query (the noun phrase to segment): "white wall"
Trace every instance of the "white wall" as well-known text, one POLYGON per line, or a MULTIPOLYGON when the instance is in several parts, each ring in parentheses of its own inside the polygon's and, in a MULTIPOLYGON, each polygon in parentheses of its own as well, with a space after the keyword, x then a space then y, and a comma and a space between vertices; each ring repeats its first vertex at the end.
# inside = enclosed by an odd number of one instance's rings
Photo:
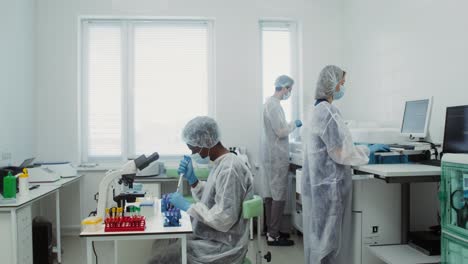
MULTIPOLYGON (((36 110, 37 128, 36 139, 38 160, 67 160, 79 162, 77 59, 78 16, 144 16, 205 17, 215 19, 216 65, 216 118, 220 124, 223 136, 223 141, 227 146, 238 145, 247 146, 252 158, 257 158, 260 127, 262 98, 258 21, 263 18, 285 18, 297 20, 302 28, 301 44, 304 50, 301 57, 303 65, 303 85, 308 102, 313 92, 318 71, 324 64, 340 62, 341 28, 340 16, 341 8, 340 0, 290 1, 252 0, 228 1, 206 0, 138 0, 134 1, 118 0, 42 0, 37 2, 36 13, 36 29, 37 37, 36 60, 37 82, 37 105, 36 110)), ((91 196, 97 191, 96 182, 100 180, 99 174, 85 175, 81 185, 81 197, 82 216, 86 215, 96 206, 91 196)), ((78 205, 76 200, 69 200, 68 195, 62 199, 65 209, 62 213, 62 224, 66 233, 73 230, 79 222, 76 209, 78 205)), ((77 186, 70 187, 70 192, 77 194, 77 186)))
POLYGON ((445 1, 423 0, 406 1, 402 0, 392 1, 355 0, 345 1, 344 48, 345 67, 348 71, 348 92, 343 102, 343 109, 349 119, 353 119, 391 122, 397 127, 401 119, 405 98, 418 98, 430 96, 434 97, 430 130, 432 141, 442 142, 445 117, 445 108, 448 106, 468 104, 468 93, 464 78, 468 73, 467 60, 468 35, 465 31, 468 27, 468 20, 464 11, 468 6, 468 2, 455 0, 445 1))
MULTIPOLYGON (((344 2, 344 68, 348 71, 347 94, 340 103, 347 119, 374 121, 381 121, 397 127, 401 121, 404 99, 411 98, 434 97, 430 130, 431 139, 435 142, 442 142, 445 117, 445 107, 468 104, 468 93, 464 78, 468 75, 468 68, 465 64, 468 60, 468 20, 464 11, 468 8, 468 2, 451 0, 447 1, 419 0, 410 1, 396 0, 355 0, 344 2)), ((437 186, 433 184, 413 184, 412 189, 412 229, 422 229, 437 223, 437 214, 438 202, 436 194, 437 186)))
POLYGON ((315 86, 315 80, 321 67, 328 63, 340 63, 341 27, 341 0, 330 1, 324 0, 308 1, 250 0, 228 1, 204 0, 195 1, 187 0, 138 0, 134 1, 114 0, 40 0, 37 7, 37 81, 38 91, 36 113, 38 124, 36 137, 38 158, 45 160, 64 160, 79 161, 78 129, 77 46, 77 19, 79 15, 144 16, 190 16, 215 18, 216 37, 216 118, 220 124, 225 144, 247 146, 253 158, 257 158, 261 115, 262 91, 260 84, 261 79, 258 22, 262 18, 287 18, 296 20, 302 25, 303 67, 303 86, 306 91, 305 101, 309 100, 315 86))
POLYGON ((1 100, 0 107, 0 160, 2 153, 11 153, 11 160, 0 161, 0 166, 11 162, 19 161, 34 155, 35 148, 33 143, 35 135, 34 126, 35 118, 33 114, 35 105, 34 94, 34 43, 35 39, 34 34, 34 0, 17 0, 13 1, 0 1, 0 33, 1 37, 0 46, 0 96, 1 100))

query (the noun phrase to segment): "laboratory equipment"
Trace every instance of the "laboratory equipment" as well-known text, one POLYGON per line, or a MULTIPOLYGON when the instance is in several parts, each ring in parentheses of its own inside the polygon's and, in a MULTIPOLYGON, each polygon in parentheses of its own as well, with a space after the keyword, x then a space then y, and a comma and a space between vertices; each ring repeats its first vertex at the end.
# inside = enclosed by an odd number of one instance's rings
POLYGON ((459 154, 445 153, 442 159, 442 172, 440 192, 441 213, 442 223, 442 263, 454 264, 457 263, 466 263, 462 260, 468 260, 468 200, 465 195, 466 190, 468 190, 468 154, 459 154))
POLYGON ((463 106, 448 107, 446 111, 446 116, 444 138, 443 149, 443 153, 468 153, 468 105, 463 106))
MULTIPOLYGON (((468 153, 468 105, 462 106, 448 107, 446 111, 446 115, 442 153, 468 153)), ((418 162, 425 165, 437 166, 441 167, 441 161, 436 159, 432 160, 425 160, 418 162)))
POLYGON ((11 172, 10 173, 9 171, 7 176, 3 178, 3 197, 6 198, 16 198, 17 181, 15 176, 13 176, 11 172))
POLYGON ((150 217, 154 215, 155 211, 154 206, 154 200, 152 199, 145 199, 141 201, 140 200, 140 205, 141 215, 146 217, 150 217))
MULTIPOLYGON (((3 194, 4 188, 4 178, 8 176, 10 172, 12 175, 16 175, 13 171, 9 169, 1 168, 0 171, 0 194, 4 195, 3 194)), ((16 179, 16 186, 19 186, 18 179, 16 179)), ((18 190, 15 191, 18 192, 18 190)))
POLYGON ((463 190, 459 189, 454 191, 453 191, 450 196, 451 203, 451 207, 456 213, 456 222, 457 226, 463 227, 467 226, 468 220, 468 211, 467 202, 463 194, 463 190))
POLYGON ((36 166, 38 167, 33 167, 28 169, 30 179, 29 179, 31 183, 40 182, 46 183, 47 182, 54 182, 60 180, 60 175, 55 171, 45 166, 36 166))
POLYGON ((401 125, 401 129, 400 131, 402 135, 410 136, 410 139, 419 138, 426 138, 427 134, 431 111, 432 103, 432 96, 431 98, 416 100, 406 101, 404 111, 404 113, 401 125))
POLYGON ((23 173, 22 173, 18 176, 19 180, 19 194, 22 195, 28 195, 29 193, 29 175, 27 169, 23 169, 23 173))
POLYGON ((33 161, 35 160, 34 156, 33 158, 29 158, 24 160, 20 165, 19 168, 27 168, 33 165, 33 161))
MULTIPOLYGON (((184 173, 180 173, 179 176, 179 178, 177 186, 176 192, 179 192, 181 190, 182 182, 183 176, 184 178, 184 173)), ((186 156, 185 155, 183 159, 187 162, 190 162, 191 158, 190 160, 190 157, 186 156)), ((193 168, 192 169, 193 171, 193 168)))
POLYGON ((35 166, 39 165, 45 168, 47 168, 53 171, 61 177, 64 178, 72 177, 76 177, 78 175, 77 173, 77 169, 69 162, 45 162, 43 163, 35 163, 35 166))
POLYGON ((182 180, 184 176, 184 175, 182 172, 179 176, 179 178, 177 186, 176 192, 179 192, 181 190, 182 180))
POLYGON ((99 231, 100 227, 102 226, 102 222, 103 222, 101 217, 93 216, 91 216, 86 218, 81 221, 81 232, 95 232, 99 231))
POLYGON ((463 182, 464 198, 467 199, 468 199, 468 172, 463 174, 463 182))
POLYGON ((393 144, 389 144, 389 147, 392 148, 396 149, 409 150, 414 150, 415 148, 415 146, 413 145, 409 145, 393 144))
POLYGON ((144 231, 146 227, 146 220, 144 216, 120 216, 118 217, 113 217, 105 219, 104 224, 105 226, 104 231, 107 232, 117 232, 140 231, 144 231))
POLYGON ((175 207, 170 203, 170 199, 169 194, 163 194, 161 200, 161 212, 163 213, 173 208, 175 207))
POLYGON ((164 170, 164 163, 158 161, 154 161, 141 171, 137 172, 136 176, 139 177, 148 177, 159 176, 162 170, 164 170))
POLYGON ((453 264, 468 263, 468 241, 466 240, 460 239, 460 237, 456 237, 444 234, 442 234, 442 246, 441 263, 448 264, 453 264))
POLYGON ((125 201, 134 202, 137 197, 143 197, 142 193, 127 193, 123 192, 122 184, 127 185, 131 188, 133 184, 133 181, 137 172, 147 167, 151 163, 159 158, 157 151, 148 157, 144 155, 139 156, 137 159, 129 161, 117 170, 109 170, 99 185, 98 202, 96 216, 104 217, 105 213, 105 208, 117 201, 123 208, 125 201), (114 193, 120 193, 116 196, 114 193))
POLYGON ((182 225, 180 223, 181 215, 180 209, 174 208, 172 208, 168 210, 164 212, 163 211, 164 217, 164 227, 178 227, 182 225))

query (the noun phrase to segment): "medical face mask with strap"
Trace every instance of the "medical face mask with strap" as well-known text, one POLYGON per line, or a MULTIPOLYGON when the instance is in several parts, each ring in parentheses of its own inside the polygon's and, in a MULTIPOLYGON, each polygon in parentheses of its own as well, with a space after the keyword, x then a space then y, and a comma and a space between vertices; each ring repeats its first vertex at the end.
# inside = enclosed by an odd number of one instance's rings
POLYGON ((345 91, 346 90, 344 86, 343 85, 340 87, 340 91, 338 93, 335 89, 333 96, 333 100, 337 100, 341 99, 344 95, 345 91))
POLYGON ((199 164, 208 164, 210 163, 209 154, 206 158, 202 158, 200 154, 200 153, 202 150, 201 148, 200 152, 190 155, 190 158, 194 161, 199 164))
POLYGON ((282 99, 285 100, 289 99, 291 95, 291 91, 286 92, 288 93, 283 94, 283 95, 282 99))

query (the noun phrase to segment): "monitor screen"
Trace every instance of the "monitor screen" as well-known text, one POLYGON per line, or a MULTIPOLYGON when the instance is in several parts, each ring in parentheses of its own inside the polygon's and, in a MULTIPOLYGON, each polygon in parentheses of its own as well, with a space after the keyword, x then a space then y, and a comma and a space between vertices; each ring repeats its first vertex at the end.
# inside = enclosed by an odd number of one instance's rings
POLYGON ((443 153, 468 153, 468 105, 467 106, 447 107, 444 136, 443 147, 443 153))
POLYGON ((402 125, 401 129, 401 133, 410 134, 425 133, 426 121, 428 113, 429 103, 429 99, 423 99, 425 100, 406 101, 402 125))

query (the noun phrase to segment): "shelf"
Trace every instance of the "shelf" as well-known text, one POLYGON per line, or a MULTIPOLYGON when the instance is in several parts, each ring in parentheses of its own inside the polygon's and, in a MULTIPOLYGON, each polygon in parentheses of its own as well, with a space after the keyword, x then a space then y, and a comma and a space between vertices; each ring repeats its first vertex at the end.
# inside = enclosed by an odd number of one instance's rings
POLYGON ((427 264, 432 263, 440 263, 440 256, 428 256, 406 244, 404 245, 387 245, 369 246, 369 250, 377 257, 386 263, 391 264, 414 264, 423 263, 427 264))

